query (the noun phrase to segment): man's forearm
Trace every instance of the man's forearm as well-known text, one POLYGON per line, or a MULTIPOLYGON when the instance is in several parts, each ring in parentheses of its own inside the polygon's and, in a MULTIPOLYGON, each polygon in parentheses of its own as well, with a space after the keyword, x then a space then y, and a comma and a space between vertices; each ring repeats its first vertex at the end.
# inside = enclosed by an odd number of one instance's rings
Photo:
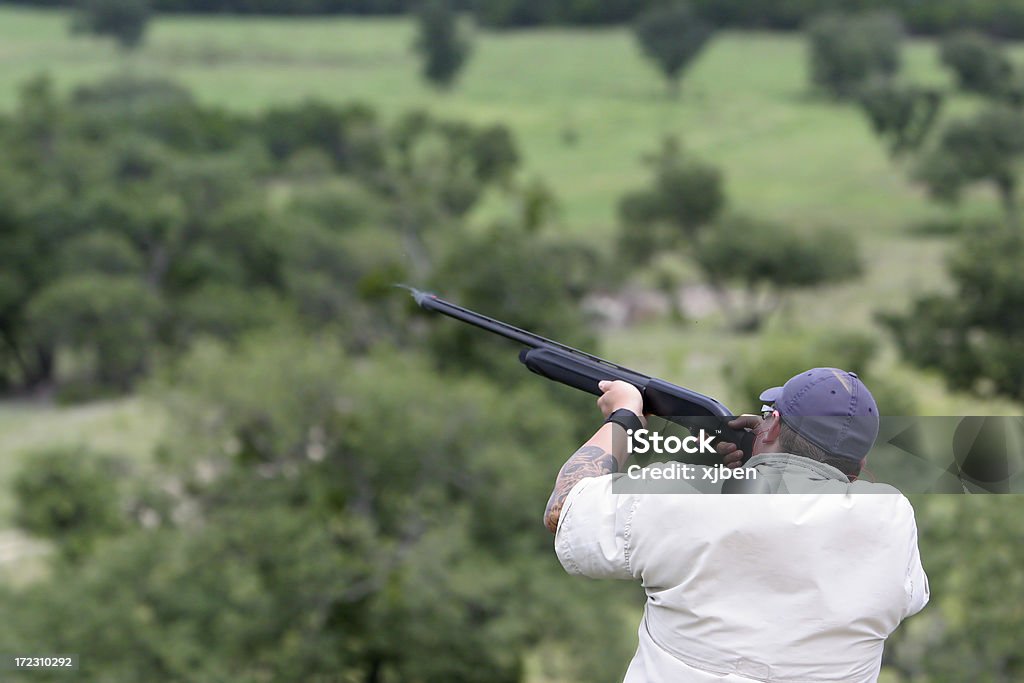
POLYGON ((623 428, 611 423, 604 425, 582 446, 569 458, 559 471, 553 490, 547 504, 544 517, 545 525, 551 533, 556 533, 563 505, 571 489, 582 479, 618 472, 627 458, 624 438, 614 439, 614 430, 623 428), (619 441, 618 448, 615 448, 615 441, 619 441))

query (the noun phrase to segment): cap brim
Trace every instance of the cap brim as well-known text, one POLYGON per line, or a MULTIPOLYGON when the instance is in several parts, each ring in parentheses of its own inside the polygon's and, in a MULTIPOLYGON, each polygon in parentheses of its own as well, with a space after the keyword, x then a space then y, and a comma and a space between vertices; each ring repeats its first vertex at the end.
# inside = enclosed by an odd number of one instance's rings
POLYGON ((783 387, 778 386, 767 389, 760 394, 759 400, 766 403, 774 403, 782 396, 783 387))

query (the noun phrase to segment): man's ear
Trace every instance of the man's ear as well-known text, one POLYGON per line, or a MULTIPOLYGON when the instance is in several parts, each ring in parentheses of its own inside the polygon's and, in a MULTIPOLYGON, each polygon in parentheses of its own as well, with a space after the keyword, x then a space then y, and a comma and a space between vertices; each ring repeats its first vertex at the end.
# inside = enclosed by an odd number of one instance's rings
POLYGON ((772 421, 770 427, 763 432, 762 439, 763 443, 774 443, 778 440, 781 429, 781 419, 776 416, 772 421))

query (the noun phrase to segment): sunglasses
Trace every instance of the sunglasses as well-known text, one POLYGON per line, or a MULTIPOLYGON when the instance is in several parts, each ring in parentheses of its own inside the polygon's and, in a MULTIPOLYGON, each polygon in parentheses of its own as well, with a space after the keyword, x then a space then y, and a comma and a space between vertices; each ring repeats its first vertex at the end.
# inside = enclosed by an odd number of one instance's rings
POLYGON ((770 418, 778 416, 778 412, 774 407, 766 405, 762 405, 761 412, 761 416, 763 420, 767 420, 770 418))

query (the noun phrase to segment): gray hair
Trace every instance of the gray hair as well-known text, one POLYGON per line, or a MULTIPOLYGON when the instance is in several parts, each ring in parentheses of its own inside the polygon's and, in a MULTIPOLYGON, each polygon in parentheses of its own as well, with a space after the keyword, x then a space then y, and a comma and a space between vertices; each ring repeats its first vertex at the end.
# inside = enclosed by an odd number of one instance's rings
POLYGON ((780 430, 778 440, 779 448, 784 452, 803 457, 832 466, 852 479, 860 475, 862 462, 839 456, 833 455, 823 448, 812 442, 794 430, 785 423, 780 421, 780 430))

